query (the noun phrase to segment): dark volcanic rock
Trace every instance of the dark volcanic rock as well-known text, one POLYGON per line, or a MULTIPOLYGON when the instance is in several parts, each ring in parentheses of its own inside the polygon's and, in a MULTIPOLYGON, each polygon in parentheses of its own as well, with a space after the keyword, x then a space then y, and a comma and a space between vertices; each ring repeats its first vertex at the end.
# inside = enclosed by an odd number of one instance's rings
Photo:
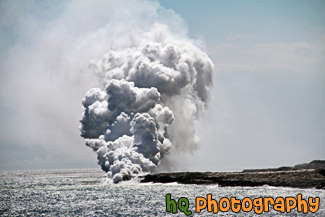
POLYGON ((297 166, 293 167, 283 167, 275 169, 255 170, 246 170, 242 172, 189 172, 167 173, 148 175, 144 176, 141 182, 145 183, 145 182, 168 183, 175 182, 183 184, 217 184, 220 186, 260 186, 264 185, 288 187, 303 188, 312 188, 325 189, 325 167, 319 166, 324 164, 325 161, 319 162, 314 161, 308 164, 300 164, 304 167, 297 166), (315 169, 310 167, 311 163, 313 166, 317 165, 315 169))
POLYGON ((325 160, 314 160, 309 163, 305 163, 296 165, 293 167, 285 166, 277 168, 258 169, 251 169, 243 170, 243 172, 261 172, 278 171, 290 171, 294 170, 311 169, 319 170, 321 169, 325 169, 325 160))
POLYGON ((295 165, 293 168, 296 169, 325 169, 325 160, 315 160, 308 163, 295 165))

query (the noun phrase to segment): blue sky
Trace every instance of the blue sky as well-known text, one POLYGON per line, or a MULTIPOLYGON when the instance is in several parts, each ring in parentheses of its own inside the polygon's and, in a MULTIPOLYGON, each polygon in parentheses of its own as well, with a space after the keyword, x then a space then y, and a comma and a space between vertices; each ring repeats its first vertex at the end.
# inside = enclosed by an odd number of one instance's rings
MULTIPOLYGON (((197 123, 197 130, 201 140, 200 149, 192 154, 178 169, 195 170, 236 170, 245 168, 268 167, 297 164, 315 159, 324 159, 325 153, 325 21, 325 2, 313 0, 286 1, 234 1, 162 0, 160 4, 178 14, 186 24, 190 37, 203 41, 202 47, 215 63, 214 87, 211 93, 211 101, 205 114, 197 123)), ((68 84, 63 81, 67 75, 53 74, 34 74, 30 71, 39 69, 28 66, 38 62, 40 57, 47 56, 49 61, 72 51, 63 49, 74 42, 73 38, 67 39, 68 43, 61 47, 43 43, 44 38, 56 44, 56 33, 69 36, 79 36, 82 32, 92 31, 110 23, 109 16, 105 13, 117 13, 123 3, 107 3, 101 8, 99 2, 93 4, 89 11, 79 12, 70 9, 71 5, 60 2, 27 1, 23 3, 16 1, 1 1, 0 41, 1 73, 0 117, 2 124, 0 130, 0 157, 1 169, 31 169, 54 168, 97 167, 95 156, 83 143, 79 137, 78 124, 81 97, 87 89, 86 78, 74 78, 68 84), (58 91, 69 86, 69 100, 58 91), (63 111, 62 106, 76 114, 65 113, 61 117, 57 111, 63 111), (80 26, 65 17, 81 21, 80 26), (44 53, 44 44, 53 49, 44 53), (34 86, 42 88, 39 95, 34 86), (46 34, 43 38, 38 36, 39 33, 46 34), (25 60, 29 55, 36 58, 25 60), (45 79, 51 83, 42 83, 45 79), (34 116, 41 117, 35 121, 34 116), (48 34, 42 32, 45 28, 48 34)), ((137 9, 146 6, 134 4, 126 5, 131 18, 137 9)), ((80 61, 87 65, 87 58, 82 55, 80 61)), ((72 73, 70 77, 76 76, 72 73)))
POLYGON ((325 1, 294 1, 290 0, 282 1, 216 1, 210 0, 206 1, 184 0, 175 1, 169 0, 164 1, 160 1, 161 5, 172 9, 183 17, 189 26, 190 32, 194 35, 203 35, 208 42, 215 43, 232 37, 239 34, 255 35, 258 36, 255 42, 288 42, 298 40, 314 40, 319 37, 319 33, 324 32, 324 22, 325 16, 323 12, 325 7, 325 1))
POLYGON ((163 6, 171 8, 182 16, 189 26, 189 33, 194 37, 202 38, 206 44, 208 52, 216 64, 215 85, 212 95, 212 101, 206 115, 197 126, 201 136, 202 147, 199 153, 198 161, 194 160, 193 167, 214 169, 216 165, 221 165, 225 169, 232 169, 240 167, 265 167, 287 165, 308 161, 325 156, 324 119, 325 102, 324 73, 325 59, 324 52, 325 16, 323 12, 325 8, 325 1, 173 1, 160 1, 163 6))

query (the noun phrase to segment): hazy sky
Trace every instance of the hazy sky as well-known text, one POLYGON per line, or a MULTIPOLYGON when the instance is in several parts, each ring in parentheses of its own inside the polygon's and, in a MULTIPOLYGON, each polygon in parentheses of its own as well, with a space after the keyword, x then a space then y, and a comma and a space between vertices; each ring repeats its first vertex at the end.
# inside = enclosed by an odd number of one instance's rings
MULTIPOLYGON (((177 29, 178 25, 186 26, 190 37, 198 40, 215 64, 214 84, 208 109, 203 117, 197 121, 197 130, 200 137, 200 149, 194 152, 176 169, 205 170, 225 170, 292 165, 317 159, 324 159, 325 149, 325 2, 320 0, 236 1, 160 0, 160 5, 177 13, 170 18, 151 13, 151 9, 159 6, 153 2, 135 1, 125 2, 117 1, 69 3, 40 1, 0 1, 0 8, 0 134, 0 169, 84 168, 89 167, 97 167, 95 154, 86 146, 79 135, 78 122, 81 116, 81 100, 85 92, 93 83, 90 73, 86 73, 89 58, 96 58, 104 48, 100 40, 93 40, 92 32, 111 38, 115 35, 105 35, 105 30, 121 20, 136 19, 143 25, 150 25, 150 19, 163 20, 177 29), (89 48, 86 53, 80 52, 85 48, 89 48), (139 13, 147 16, 139 18, 139 13)), ((120 25, 121 32, 129 27, 120 25)))

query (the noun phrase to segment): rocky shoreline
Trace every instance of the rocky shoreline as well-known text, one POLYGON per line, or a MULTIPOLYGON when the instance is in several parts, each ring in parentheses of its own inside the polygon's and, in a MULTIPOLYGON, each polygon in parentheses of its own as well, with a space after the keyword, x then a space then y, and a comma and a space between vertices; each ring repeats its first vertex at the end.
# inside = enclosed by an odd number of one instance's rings
POLYGON ((146 183, 150 182, 157 183, 169 183, 176 182, 182 184, 217 184, 220 186, 250 186, 250 187, 267 185, 272 186, 279 187, 310 188, 325 189, 325 161, 316 160, 306 164, 300 164, 293 167, 282 167, 278 168, 246 170, 239 172, 182 172, 170 173, 150 174, 142 177, 141 183, 146 183))

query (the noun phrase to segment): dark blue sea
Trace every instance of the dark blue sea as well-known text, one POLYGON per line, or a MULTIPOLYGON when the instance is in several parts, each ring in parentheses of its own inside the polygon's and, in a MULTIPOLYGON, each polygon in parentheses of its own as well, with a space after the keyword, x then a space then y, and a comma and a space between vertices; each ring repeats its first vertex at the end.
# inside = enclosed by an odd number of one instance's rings
POLYGON ((320 205, 319 209, 316 213, 300 214, 295 210, 291 213, 282 213, 272 210, 261 215, 256 215, 253 211, 248 213, 241 212, 236 215, 241 216, 325 216, 325 191, 314 189, 300 189, 264 186, 262 187, 219 187, 215 185, 192 185, 170 184, 140 184, 134 181, 117 184, 112 184, 107 181, 105 177, 105 173, 99 170, 36 170, 32 171, 4 171, 0 172, 0 216, 187 216, 179 210, 177 214, 166 213, 166 194, 170 193, 175 200, 181 197, 187 197, 190 205, 189 210, 193 211, 193 215, 210 216, 233 216, 236 214, 231 211, 227 212, 209 213, 205 210, 200 213, 195 213, 195 197, 200 196, 205 197, 210 192, 216 200, 225 197, 234 197, 241 198, 248 197, 255 198, 263 196, 268 197, 283 197, 290 196, 294 197, 301 192, 303 198, 312 197, 320 197, 320 205))

